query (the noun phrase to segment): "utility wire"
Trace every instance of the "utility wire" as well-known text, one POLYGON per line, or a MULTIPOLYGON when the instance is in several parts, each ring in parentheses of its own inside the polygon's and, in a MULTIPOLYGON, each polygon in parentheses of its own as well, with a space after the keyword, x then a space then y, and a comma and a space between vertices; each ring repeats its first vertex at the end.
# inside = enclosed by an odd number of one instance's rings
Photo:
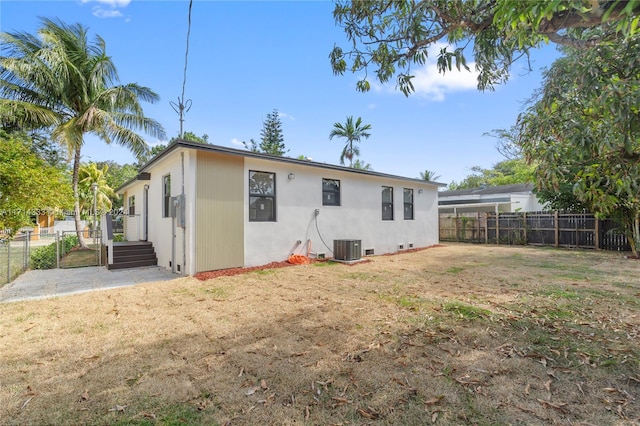
POLYGON ((191 16, 193 0, 190 0, 189 4, 188 15, 188 25, 186 45, 185 58, 184 70, 183 77, 182 92, 181 97, 178 98, 178 103, 170 102, 171 105, 175 112, 179 114, 180 128, 179 138, 183 138, 183 130, 184 114, 190 110, 192 103, 192 99, 184 100, 187 75, 188 62, 189 46, 191 26, 191 16))

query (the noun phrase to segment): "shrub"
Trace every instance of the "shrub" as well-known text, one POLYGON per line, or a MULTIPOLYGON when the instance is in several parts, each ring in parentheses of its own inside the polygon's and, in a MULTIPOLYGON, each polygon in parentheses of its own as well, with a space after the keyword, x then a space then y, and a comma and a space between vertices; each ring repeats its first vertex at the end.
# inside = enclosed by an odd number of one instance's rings
MULTIPOLYGON (((49 245, 37 248, 31 251, 30 261, 31 261, 31 269, 50 269, 55 268, 57 264, 56 253, 56 244, 55 242, 49 245)), ((78 238, 75 236, 67 236, 60 240, 60 251, 61 255, 70 251, 74 247, 78 245, 78 238)))

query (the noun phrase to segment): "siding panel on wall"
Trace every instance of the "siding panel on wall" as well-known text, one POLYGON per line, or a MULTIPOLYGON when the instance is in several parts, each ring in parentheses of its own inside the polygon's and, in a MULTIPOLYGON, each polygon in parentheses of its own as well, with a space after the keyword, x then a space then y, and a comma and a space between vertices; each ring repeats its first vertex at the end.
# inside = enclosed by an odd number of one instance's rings
POLYGON ((197 157, 196 190, 196 235, 195 240, 196 272, 236 267, 244 266, 244 230, 243 211, 244 205, 243 192, 244 173, 243 158, 203 152, 198 152, 197 157))

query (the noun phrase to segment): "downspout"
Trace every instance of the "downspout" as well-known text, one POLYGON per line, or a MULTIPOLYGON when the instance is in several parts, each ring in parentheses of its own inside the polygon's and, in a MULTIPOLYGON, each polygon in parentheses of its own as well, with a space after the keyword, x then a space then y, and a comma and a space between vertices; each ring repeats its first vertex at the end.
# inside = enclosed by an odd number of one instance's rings
POLYGON ((185 178, 184 153, 184 150, 181 154, 181 185, 182 183, 181 192, 181 196, 183 205, 182 208, 184 212, 182 216, 182 219, 184 222, 182 229, 183 229, 183 239, 182 243, 183 247, 183 256, 182 271, 184 276, 186 268, 187 267, 186 262, 186 201, 184 180, 185 178))

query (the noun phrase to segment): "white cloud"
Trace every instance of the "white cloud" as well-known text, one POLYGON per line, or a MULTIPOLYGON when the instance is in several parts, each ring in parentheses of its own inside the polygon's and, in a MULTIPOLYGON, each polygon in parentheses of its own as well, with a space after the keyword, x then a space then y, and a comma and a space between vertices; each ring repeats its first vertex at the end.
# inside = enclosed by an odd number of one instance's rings
POLYGON ((120 7, 126 7, 132 1, 130 0, 81 0, 82 3, 86 3, 95 2, 108 5, 115 8, 120 7))
POLYGON ((413 82, 415 93, 434 101, 443 101, 446 94, 459 91, 476 90, 477 86, 477 72, 474 71, 475 63, 467 64, 472 71, 467 71, 462 68, 459 72, 456 68, 443 74, 438 72, 435 60, 434 60, 415 72, 413 82))
POLYGON ((368 109, 371 109, 372 110, 376 108, 376 104, 375 104, 371 103, 373 104, 368 104, 368 109))
POLYGON ((93 11, 93 15, 99 18, 116 18, 121 17, 123 16, 121 12, 117 10, 110 10, 104 9, 99 6, 95 6, 92 10, 93 11))
MULTIPOLYGON (((438 72, 437 65, 437 56, 440 50, 447 45, 444 44, 436 44, 428 51, 428 59, 425 65, 417 69, 412 70, 411 74, 415 76, 412 80, 416 95, 420 96, 432 101, 443 101, 447 94, 460 91, 477 90, 477 79, 478 73, 475 69, 475 62, 467 63, 470 71, 466 71, 463 67, 459 72, 455 67, 444 74, 438 72)), ((394 80, 383 85, 376 81, 370 79, 371 89, 376 92, 386 92, 401 93, 396 87, 396 81, 394 80)))
POLYGON ((293 120, 291 121, 295 121, 295 118, 293 116, 283 112, 278 112, 278 117, 281 118, 287 118, 293 120))
POLYGON ((231 140, 231 144, 239 147, 244 148, 242 141, 236 138, 232 138, 231 140))
POLYGON ((122 13, 119 9, 123 9, 127 7, 132 0, 81 0, 81 3, 85 4, 93 2, 99 4, 92 7, 92 14, 99 18, 117 18, 124 17, 122 13))

